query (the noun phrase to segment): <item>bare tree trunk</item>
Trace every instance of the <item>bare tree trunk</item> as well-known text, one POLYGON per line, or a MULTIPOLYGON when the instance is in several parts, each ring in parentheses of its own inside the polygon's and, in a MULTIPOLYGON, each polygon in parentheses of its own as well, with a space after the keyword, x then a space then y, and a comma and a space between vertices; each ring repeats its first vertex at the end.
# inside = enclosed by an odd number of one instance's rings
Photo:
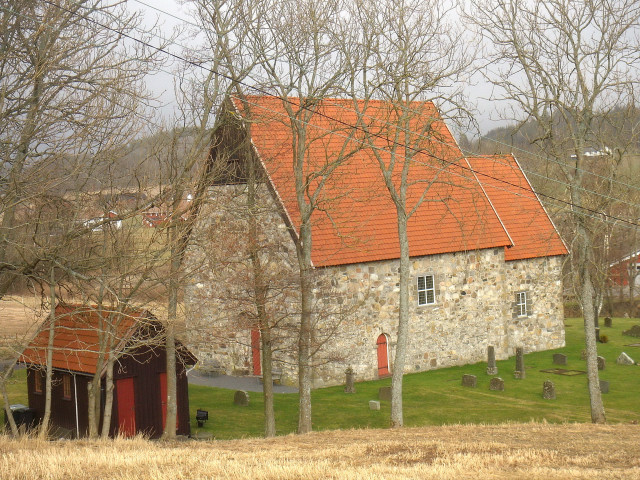
POLYGON ((6 418, 7 418, 13 435, 18 437, 19 432, 11 411, 10 406, 9 397, 6 388, 6 383, 11 376, 15 363, 12 363, 5 371, 0 381, 0 390, 1 390, 4 403, 5 411, 6 418))
POLYGON ((588 386, 590 398, 591 416, 593 423, 606 423, 606 419, 602 399, 599 382, 599 376, 597 363, 596 324, 595 313, 593 303, 594 291, 588 266, 588 252, 587 233, 579 218, 578 227, 578 234, 581 240, 581 255, 584 260, 580 262, 581 274, 581 300, 584 318, 585 342, 587 357, 587 364, 588 386))
POLYGON ((101 376, 107 351, 108 338, 111 335, 112 327, 103 317, 102 301, 102 296, 98 303, 98 336, 99 350, 96 362, 96 370, 91 380, 88 384, 88 416, 89 438, 96 438, 99 434, 100 405, 101 399, 101 376))
POLYGON ((114 366, 116 358, 114 352, 108 357, 105 381, 105 403, 103 415, 101 438, 108 438, 109 436, 111 421, 112 417, 114 385, 113 376, 114 366))
MULTIPOLYGON (((169 320, 166 327, 166 366, 167 370, 166 375, 167 388, 166 409, 166 420, 164 430, 162 435, 162 439, 167 440, 175 439, 177 426, 177 389, 176 366, 175 329, 174 322, 169 320)), ((172 317, 175 321, 175 310, 172 317)))
POLYGON ((55 334, 55 323, 56 319, 55 312, 56 299, 55 286, 55 274, 52 266, 51 270, 49 286, 50 290, 50 301, 51 309, 49 319, 49 334, 47 348, 46 373, 45 390, 45 407, 42 421, 39 433, 39 438, 46 438, 48 432, 51 413, 52 379, 52 373, 53 353, 55 334))
POLYGON ((251 260, 253 277, 253 291, 256 304, 257 317, 261 340, 261 361, 263 381, 264 417, 265 437, 273 437, 276 433, 274 406, 272 364, 272 344, 270 324, 266 308, 267 300, 267 287, 260 255, 260 248, 258 236, 257 203, 256 193, 258 170, 251 151, 250 138, 250 126, 247 126, 248 132, 244 141, 244 151, 247 168, 247 200, 249 243, 249 256, 251 260))
POLYGON ((182 261, 184 250, 179 242, 184 240, 179 235, 177 223, 179 214, 179 204, 181 197, 181 189, 174 193, 171 224, 167 233, 169 239, 171 252, 168 294, 168 312, 165 347, 166 355, 166 387, 167 391, 166 406, 166 416, 162 439, 167 440, 175 439, 177 426, 177 389, 176 366, 175 325, 177 318, 178 295, 179 283, 178 277, 182 261))
POLYGON ((409 243, 407 233, 407 217, 403 207, 397 206, 398 222, 398 228, 400 251, 400 282, 399 311, 397 340, 392 375, 392 383, 391 394, 392 398, 391 411, 391 427, 403 427, 403 412, 402 393, 404 369, 406 361, 406 353, 408 337, 409 323, 409 306, 408 302, 409 290, 409 275, 410 271, 409 252, 409 243))
POLYGON ((260 329, 261 333, 261 338, 262 356, 261 360, 262 364, 263 384, 264 409, 265 437, 274 437, 276 434, 276 428, 274 408, 273 375, 272 374, 273 369, 272 360, 272 347, 271 330, 267 324, 260 329))
POLYGON ((312 307, 311 254, 311 225, 303 223, 300 228, 299 255, 298 253, 299 263, 301 310, 298 346, 299 405, 298 433, 309 433, 312 429, 311 394, 312 373, 311 356, 312 307))

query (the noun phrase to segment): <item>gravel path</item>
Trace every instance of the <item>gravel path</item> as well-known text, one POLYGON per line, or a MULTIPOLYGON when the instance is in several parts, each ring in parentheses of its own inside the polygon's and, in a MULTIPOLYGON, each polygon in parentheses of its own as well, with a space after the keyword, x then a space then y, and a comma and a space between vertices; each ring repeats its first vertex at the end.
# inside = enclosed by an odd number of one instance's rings
MULTIPOLYGON (((262 392, 262 384, 258 377, 249 376, 239 377, 223 375, 213 376, 203 374, 194 370, 188 373, 188 380, 190 384, 237 390, 241 390, 255 392, 262 392)), ((274 385, 274 393, 298 393, 298 388, 281 385, 274 385)))

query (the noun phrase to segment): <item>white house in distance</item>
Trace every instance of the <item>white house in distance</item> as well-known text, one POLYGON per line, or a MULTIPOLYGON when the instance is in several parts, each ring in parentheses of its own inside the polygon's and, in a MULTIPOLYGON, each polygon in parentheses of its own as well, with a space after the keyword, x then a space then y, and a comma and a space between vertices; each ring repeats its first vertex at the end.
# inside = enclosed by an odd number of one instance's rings
MULTIPOLYGON (((408 228, 411 260, 410 329, 406 373, 484 361, 488 345, 494 345, 497 358, 507 358, 521 345, 528 352, 564 346, 561 264, 567 249, 515 158, 510 155, 465 158, 432 103, 417 103, 411 107, 422 112, 410 125, 428 133, 409 169, 409 204, 425 194, 425 200, 410 219, 408 228)), ((325 99, 308 122, 308 173, 317 172, 345 152, 350 152, 325 182, 312 221, 313 240, 312 257, 318 278, 328 290, 317 289, 318 304, 333 306, 336 318, 324 317, 317 322, 332 334, 318 340, 317 364, 314 375, 314 386, 342 383, 346 367, 352 367, 358 380, 379 378, 392 372, 398 317, 399 250, 395 208, 388 195, 377 161, 370 150, 359 145, 359 129, 349 130, 358 120, 351 100, 325 99)), ((250 133, 252 156, 262 166, 264 182, 259 190, 261 211, 259 238, 276 247, 263 258, 277 281, 296 278, 295 244, 300 220, 293 180, 291 129, 281 99, 263 96, 249 98, 250 113, 237 102, 228 102, 225 117, 236 121, 221 122, 212 144, 212 161, 226 163, 231 170, 209 189, 211 203, 202 209, 193 234, 201 250, 191 248, 190 265, 203 265, 211 258, 216 258, 211 267, 199 270, 186 290, 188 345, 205 367, 230 374, 260 374, 260 342, 248 306, 240 307, 231 300, 246 297, 249 279, 242 280, 232 263, 247 241, 247 219, 229 206, 242 204, 246 192, 237 148, 250 133)), ((283 333, 276 338, 275 367, 282 372, 283 382, 296 382, 297 373, 291 329, 295 329, 297 296, 293 287, 270 306, 272 315, 288 315, 289 338, 283 333)), ((383 126, 373 140, 385 163, 393 131, 388 122, 391 107, 383 102, 368 102, 365 121, 383 126)), ((317 178, 309 183, 310 192, 319 187, 317 178)))

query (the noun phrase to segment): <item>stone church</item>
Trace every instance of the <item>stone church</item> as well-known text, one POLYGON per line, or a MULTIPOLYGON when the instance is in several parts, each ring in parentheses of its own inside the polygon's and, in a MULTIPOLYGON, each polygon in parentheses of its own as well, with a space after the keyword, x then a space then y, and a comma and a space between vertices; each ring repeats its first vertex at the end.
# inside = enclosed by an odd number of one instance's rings
POLYGON ((213 138, 210 160, 218 170, 195 225, 187 263, 194 269, 186 293, 188 346, 200 360, 201 368, 236 375, 260 375, 261 349, 248 248, 259 243, 264 276, 269 287, 265 306, 271 323, 274 367, 284 384, 297 382, 296 360, 298 301, 296 244, 300 219, 294 180, 292 145, 302 141, 306 149, 305 164, 306 198, 313 200, 315 208, 311 217, 316 309, 314 336, 314 387, 343 383, 345 368, 352 367, 358 380, 382 378, 392 372, 398 320, 399 252, 396 209, 380 169, 396 165, 390 180, 397 188, 404 166, 408 185, 406 203, 413 210, 408 225, 411 264, 410 327, 406 373, 485 361, 487 346, 494 345, 497 359, 508 358, 520 346, 528 352, 564 347, 561 265, 567 249, 514 155, 465 157, 432 103, 413 103, 401 132, 398 112, 382 100, 359 103, 337 99, 324 100, 310 111, 300 109, 299 99, 289 99, 289 106, 302 113, 293 125, 280 98, 258 96, 227 103, 213 138), (260 172, 250 227, 246 177, 239 145, 243 145, 260 172))

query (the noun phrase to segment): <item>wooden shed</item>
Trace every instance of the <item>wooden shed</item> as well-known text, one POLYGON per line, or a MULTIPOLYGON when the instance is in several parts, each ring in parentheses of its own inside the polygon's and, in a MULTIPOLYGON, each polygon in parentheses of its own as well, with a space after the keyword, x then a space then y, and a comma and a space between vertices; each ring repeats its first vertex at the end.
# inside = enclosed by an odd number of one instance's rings
MULTIPOLYGON (((130 436, 141 432, 155 439, 162 434, 166 416, 166 352, 164 346, 164 327, 152 314, 143 310, 129 311, 124 314, 99 309, 94 306, 59 304, 56 308, 53 348, 53 376, 51 410, 51 426, 66 429, 76 437, 86 436, 88 432, 88 387, 96 370, 101 340, 110 339, 112 347, 107 355, 115 355, 116 360, 113 368, 114 390, 110 434, 130 436), (109 331, 111 336, 105 336, 104 331, 109 331)), ((27 365, 27 375, 29 407, 34 409, 38 420, 43 417, 45 405, 45 372, 49 334, 47 320, 22 354, 19 361, 27 365)), ((183 345, 177 344, 176 364, 177 382, 177 435, 190 435, 188 387, 186 368, 195 364, 197 360, 183 345)), ((101 414, 104 409, 106 366, 101 370, 101 414)))

